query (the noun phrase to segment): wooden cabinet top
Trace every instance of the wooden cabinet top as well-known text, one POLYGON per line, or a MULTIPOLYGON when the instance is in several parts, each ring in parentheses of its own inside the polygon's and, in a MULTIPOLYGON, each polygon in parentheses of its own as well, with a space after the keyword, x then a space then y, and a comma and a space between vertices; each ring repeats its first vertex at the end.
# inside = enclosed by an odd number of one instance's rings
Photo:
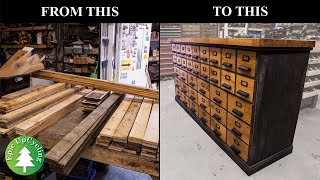
POLYGON ((237 46, 256 47, 271 47, 269 48, 275 47, 280 48, 278 47, 291 48, 311 48, 315 47, 315 41, 307 40, 295 40, 273 39, 266 39, 244 38, 171 38, 170 41, 172 43, 185 43, 206 44, 227 45, 237 46))

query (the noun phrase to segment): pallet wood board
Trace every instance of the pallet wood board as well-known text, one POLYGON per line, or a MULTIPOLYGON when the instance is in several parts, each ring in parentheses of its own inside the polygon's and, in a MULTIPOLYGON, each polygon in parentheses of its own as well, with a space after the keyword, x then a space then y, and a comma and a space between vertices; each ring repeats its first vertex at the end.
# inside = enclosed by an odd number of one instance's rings
POLYGON ((1 100, 5 101, 9 101, 15 99, 33 92, 37 91, 46 87, 49 87, 46 85, 36 85, 34 86, 33 86, 17 91, 14 92, 3 96, 2 95, 1 100))
POLYGON ((111 91, 103 91, 95 90, 91 92, 85 96, 86 100, 96 101, 98 102, 104 99, 110 92, 111 91))
POLYGON ((73 84, 86 86, 91 87, 102 90, 109 91, 114 91, 127 94, 154 99, 159 99, 159 91, 152 89, 136 86, 124 84, 112 82, 110 81, 97 79, 86 77, 69 74, 62 73, 50 71, 48 70, 42 70, 32 73, 33 78, 34 77, 39 78, 56 81, 57 82, 65 82, 73 84))
POLYGON ((64 88, 65 90, 66 84, 64 83, 58 83, 52 85, 27 94, 22 96, 18 98, 13 99, 9 101, 4 102, 0 104, 0 111, 6 113, 11 112, 11 111, 19 108, 26 105, 31 104, 31 103, 39 100, 49 96, 59 91, 62 91, 64 88))
POLYGON ((0 127, 4 128, 8 128, 12 127, 20 122, 21 122, 30 116, 32 116, 34 112, 35 113, 40 111, 50 106, 50 107, 57 103, 59 103, 61 100, 70 96, 74 93, 74 89, 69 89, 62 91, 40 100, 18 109, 9 113, 0 116, 0 127))
POLYGON ((143 143, 141 143, 145 146, 156 148, 158 147, 159 141, 159 102, 154 102, 150 116, 150 117, 146 131, 143 139, 143 143))

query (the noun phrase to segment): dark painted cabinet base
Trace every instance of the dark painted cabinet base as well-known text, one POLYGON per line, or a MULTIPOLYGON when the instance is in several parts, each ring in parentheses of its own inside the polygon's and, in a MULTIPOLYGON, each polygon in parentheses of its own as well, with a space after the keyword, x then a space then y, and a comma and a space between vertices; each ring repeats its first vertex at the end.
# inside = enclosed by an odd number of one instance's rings
POLYGON ((280 151, 273 155, 272 155, 265 159, 255 164, 250 166, 245 163, 245 161, 244 161, 233 152, 230 147, 229 147, 220 139, 216 136, 214 132, 201 121, 189 108, 184 105, 184 104, 179 98, 175 97, 175 99, 178 103, 193 119, 211 138, 213 140, 214 140, 217 145, 226 152, 227 155, 249 176, 254 173, 269 165, 278 160, 291 153, 293 149, 292 145, 280 151))

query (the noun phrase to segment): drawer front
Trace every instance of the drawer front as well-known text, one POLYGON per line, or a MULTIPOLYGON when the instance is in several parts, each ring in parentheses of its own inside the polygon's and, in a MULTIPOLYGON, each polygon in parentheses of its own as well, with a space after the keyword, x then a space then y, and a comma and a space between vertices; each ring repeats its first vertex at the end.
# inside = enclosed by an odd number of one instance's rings
POLYGON ((193 69, 192 67, 193 71, 193 74, 198 77, 200 76, 200 71, 201 71, 200 67, 200 63, 194 61, 192 62, 193 66, 193 69))
POLYGON ((191 59, 192 57, 192 49, 191 45, 186 45, 186 58, 191 59))
POLYGON ((180 77, 180 69, 178 67, 174 66, 174 72, 177 78, 178 76, 180 79, 179 75, 180 77))
POLYGON ((211 65, 215 66, 220 67, 221 63, 221 48, 210 48, 210 52, 209 61, 210 65, 211 65))
POLYGON ((208 113, 210 113, 210 102, 208 98, 204 96, 199 93, 198 94, 198 103, 199 107, 200 107, 206 111, 208 113))
POLYGON ((189 100, 188 96, 182 93, 182 101, 189 109, 189 100))
POLYGON ((187 66, 187 62, 186 58, 181 58, 182 69, 183 68, 185 68, 186 70, 187 66))
POLYGON ((238 50, 237 53, 237 66, 236 71, 240 74, 246 75, 248 76, 255 77, 256 58, 256 52, 248 51, 244 51, 238 50))
POLYGON ((173 63, 174 65, 177 64, 176 55, 173 55, 173 63))
POLYGON ((227 126, 230 131, 234 133, 237 137, 241 139, 248 145, 249 145, 250 135, 250 126, 249 126, 236 117, 230 113, 228 113, 228 124, 227 126))
POLYGON ((199 108, 199 116, 198 116, 200 120, 206 124, 210 129, 211 125, 210 127, 211 124, 210 115, 204 110, 200 107, 199 108))
POLYGON ((214 119, 225 126, 226 126, 227 122, 227 111, 219 106, 213 102, 210 102, 210 109, 212 118, 214 119))
POLYGON ((228 95, 228 111, 237 117, 241 119, 245 122, 250 125, 251 124, 252 110, 252 104, 249 103, 233 95, 229 94, 228 95))
POLYGON ((187 72, 183 70, 180 69, 180 73, 181 77, 180 76, 181 81, 187 83, 187 72))
POLYGON ((200 47, 198 46, 192 46, 192 60, 200 62, 200 47))
POLYGON ((176 52, 176 54, 180 55, 181 51, 180 50, 180 44, 176 44, 175 46, 176 52))
POLYGON ((198 79, 198 92, 200 92, 200 93, 208 98, 210 97, 209 94, 209 83, 204 81, 205 80, 198 79))
POLYGON ((193 88, 197 91, 198 89, 198 84, 196 76, 191 75, 193 74, 188 73, 188 85, 193 88))
POLYGON ((236 82, 236 93, 238 96, 251 102, 253 102, 254 88, 254 80, 240 75, 237 75, 236 82))
POLYGON ((178 66, 181 66, 182 64, 181 57, 177 56, 176 57, 176 61, 178 66))
POLYGON ((194 102, 190 99, 189 100, 189 107, 192 112, 197 115, 198 118, 199 113, 199 109, 198 104, 194 102))
POLYGON ((227 92, 213 85, 210 85, 210 99, 213 103, 214 102, 225 109, 227 109, 227 92))
POLYGON ((226 128, 212 117, 211 118, 211 128, 216 135, 226 143, 227 142, 226 135, 227 137, 227 132, 226 128))
POLYGON ((210 68, 209 70, 209 65, 205 64, 201 64, 200 66, 201 68, 200 75, 201 79, 207 80, 208 82, 209 78, 209 74, 210 68))
POLYGON ((175 77, 175 86, 181 90, 181 80, 179 78, 175 77))
POLYGON ((181 101, 182 99, 182 95, 181 91, 177 88, 175 88, 176 92, 176 97, 178 97, 181 101))
POLYGON ((208 64, 209 64, 209 52, 210 54, 209 49, 209 47, 200 46, 200 59, 201 63, 208 64))
POLYGON ((188 96, 190 95, 188 94, 189 92, 189 86, 185 83, 181 82, 181 92, 188 96))
POLYGON ((232 149, 233 152, 239 156, 245 161, 249 160, 248 159, 248 146, 238 138, 232 133, 228 130, 227 133, 227 142, 228 146, 232 149))
POLYGON ((186 45, 180 45, 180 53, 182 57, 183 55, 183 58, 186 54, 186 45))
POLYGON ((225 69, 232 71, 235 71, 236 59, 236 50, 228 49, 222 49, 222 62, 221 66, 224 70, 225 69))
POLYGON ((209 72, 210 79, 210 83, 220 87, 220 75, 221 77, 220 73, 222 71, 218 68, 210 66, 210 74, 209 72))
POLYGON ((188 91, 189 90, 188 96, 189 94, 189 99, 193 101, 198 104, 198 92, 195 90, 189 87, 188 91))
POLYGON ((192 73, 193 68, 192 61, 193 60, 188 60, 187 58, 187 71, 190 73, 192 73))
POLYGON ((235 93, 235 74, 224 70, 221 70, 221 88, 226 90, 232 93, 235 93))
POLYGON ((172 52, 175 53, 176 51, 176 44, 171 44, 172 48, 172 52))

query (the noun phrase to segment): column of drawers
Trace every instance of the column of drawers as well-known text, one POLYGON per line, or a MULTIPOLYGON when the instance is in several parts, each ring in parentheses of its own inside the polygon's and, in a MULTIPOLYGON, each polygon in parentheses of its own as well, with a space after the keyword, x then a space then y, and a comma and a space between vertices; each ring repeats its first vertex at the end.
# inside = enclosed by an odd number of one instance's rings
POLYGON ((172 44, 174 68, 176 75, 175 79, 176 91, 176 96, 207 126, 225 143, 232 149, 232 151, 245 161, 248 159, 248 147, 250 144, 250 135, 252 116, 252 106, 254 94, 255 79, 256 53, 251 51, 245 51, 232 49, 204 46, 197 46, 185 44, 172 44))

